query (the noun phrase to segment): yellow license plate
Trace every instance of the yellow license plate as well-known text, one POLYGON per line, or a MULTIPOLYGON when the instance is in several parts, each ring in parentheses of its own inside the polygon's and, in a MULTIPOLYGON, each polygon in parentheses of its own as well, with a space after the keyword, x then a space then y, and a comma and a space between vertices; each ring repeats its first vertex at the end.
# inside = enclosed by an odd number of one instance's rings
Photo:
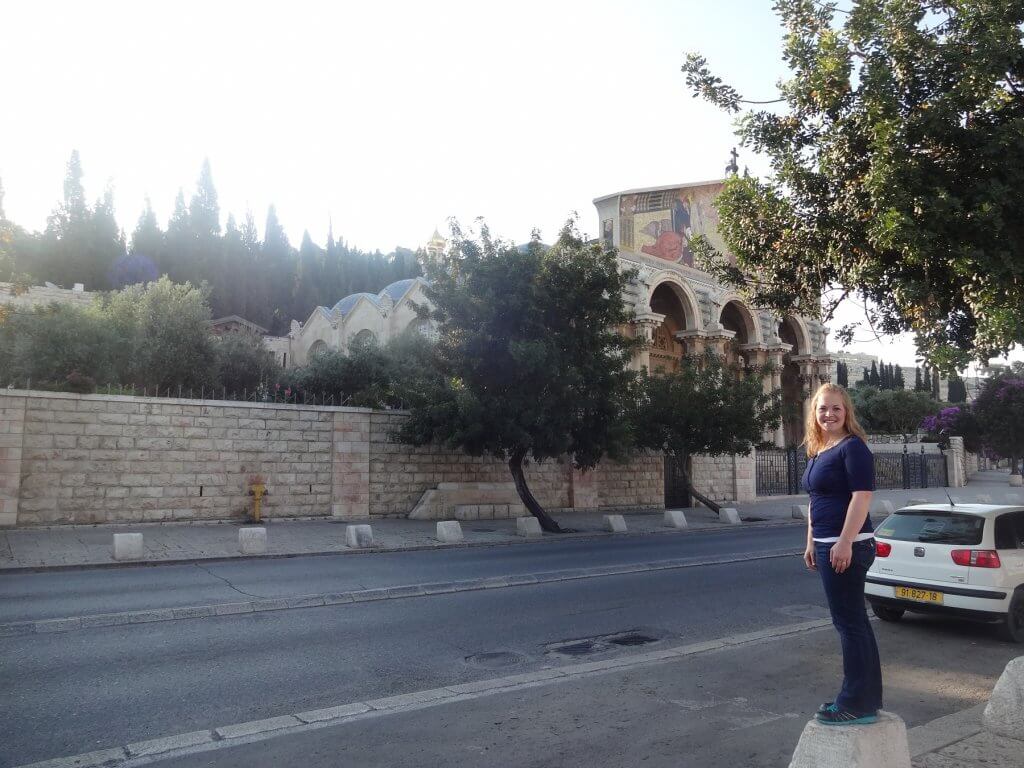
POLYGON ((899 598, 931 603, 943 604, 943 593, 937 591, 920 589, 905 587, 895 587, 895 597, 899 598))

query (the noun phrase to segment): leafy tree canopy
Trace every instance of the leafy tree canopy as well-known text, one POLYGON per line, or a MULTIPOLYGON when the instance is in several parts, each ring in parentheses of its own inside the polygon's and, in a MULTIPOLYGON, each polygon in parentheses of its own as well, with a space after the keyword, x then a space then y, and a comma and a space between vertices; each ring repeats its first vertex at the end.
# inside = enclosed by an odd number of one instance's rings
POLYGON ((781 412, 780 391, 765 393, 762 384, 764 371, 755 369, 743 371, 723 365, 717 357, 710 355, 698 360, 686 359, 679 371, 651 376, 642 370, 638 381, 631 416, 638 446, 663 452, 675 459, 690 492, 710 508, 717 510, 719 505, 695 490, 689 476, 688 459, 695 454, 714 456, 725 454, 747 454, 764 439, 765 433, 778 425, 781 412))
POLYGON ((518 248, 492 238, 485 226, 477 238, 465 237, 457 227, 453 228, 451 248, 443 264, 431 273, 428 293, 440 331, 436 351, 440 376, 423 381, 426 390, 411 394, 412 414, 399 437, 414 444, 439 443, 464 450, 471 455, 490 455, 506 459, 522 501, 548 531, 561 530, 530 493, 522 468, 528 457, 540 461, 568 455, 578 468, 592 468, 605 453, 615 458, 629 446, 628 424, 621 418, 631 373, 626 368, 632 343, 617 330, 630 318, 621 296, 631 274, 619 272, 615 251, 583 242, 572 221, 567 223, 554 247, 545 248, 536 235, 528 245, 518 248))
MULTIPOLYGON (((694 245, 695 252, 721 279, 746 291, 756 304, 778 311, 819 315, 821 293, 834 285, 870 301, 876 327, 884 333, 915 332, 920 353, 941 369, 963 368, 970 358, 988 359, 1024 341, 1024 151, 1024 5, 1018 0, 856 0, 839 16, 836 3, 813 0, 776 0, 775 7, 786 32, 783 57, 792 74, 780 87, 784 109, 749 111, 740 118, 738 132, 744 145, 768 157, 772 171, 767 179, 731 177, 717 203, 723 237, 738 262, 733 268, 704 240, 694 245)), ((704 58, 692 53, 683 67, 690 90, 726 110, 738 113, 747 101, 711 73, 704 58)), ((838 300, 824 310, 829 317, 838 300)))

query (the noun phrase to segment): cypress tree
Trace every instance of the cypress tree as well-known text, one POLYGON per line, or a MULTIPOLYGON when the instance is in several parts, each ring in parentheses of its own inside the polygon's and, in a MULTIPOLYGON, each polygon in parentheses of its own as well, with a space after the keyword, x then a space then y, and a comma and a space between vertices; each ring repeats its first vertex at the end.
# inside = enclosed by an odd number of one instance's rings
POLYGON ((873 359, 872 363, 869 376, 869 382, 871 386, 880 387, 880 378, 877 366, 875 361, 873 359))

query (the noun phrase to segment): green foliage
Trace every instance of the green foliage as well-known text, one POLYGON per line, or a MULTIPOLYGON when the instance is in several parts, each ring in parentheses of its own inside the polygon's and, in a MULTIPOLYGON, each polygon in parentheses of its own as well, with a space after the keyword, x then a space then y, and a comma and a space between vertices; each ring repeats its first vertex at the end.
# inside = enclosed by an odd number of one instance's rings
POLYGON ((925 417, 937 413, 941 406, 927 394, 903 390, 883 390, 868 399, 865 411, 857 408, 858 418, 866 411, 868 424, 873 432, 908 435, 915 434, 918 426, 925 417))
POLYGON ((568 455, 578 468, 593 468, 604 454, 620 456, 629 445, 629 434, 621 413, 631 374, 625 369, 632 344, 616 330, 630 319, 621 297, 629 276, 619 273, 615 252, 583 241, 570 221, 553 247, 546 250, 535 236, 527 247, 518 248, 492 239, 485 227, 477 240, 466 238, 456 228, 446 265, 432 273, 428 293, 441 334, 436 349, 440 377, 420 382, 429 389, 413 397, 412 412, 401 437, 416 444, 441 443, 473 454, 522 459, 529 454, 537 461, 568 455))
MULTIPOLYGON (((819 314, 822 291, 836 285, 871 302, 876 327, 884 333, 915 331, 920 354, 942 370, 960 369, 969 358, 988 359, 1024 341, 1024 159, 1024 5, 1017 0, 985 0, 971 3, 916 0, 855 0, 849 13, 837 19, 835 4, 806 0, 778 0, 775 6, 786 32, 783 55, 792 75, 781 86, 784 111, 751 111, 739 120, 742 144, 768 157, 772 171, 767 179, 731 177, 717 202, 721 232, 739 267, 730 267, 704 238, 692 245, 699 258, 723 280, 746 292, 754 303, 779 313, 819 314)), ((692 91, 731 112, 741 110, 740 94, 712 76, 703 57, 691 55, 683 68, 692 91)))
POLYGON ((1014 369, 995 376, 985 381, 971 409, 978 422, 982 442, 989 453, 999 457, 1013 460, 1013 472, 1017 473, 1017 460, 1024 456, 1024 366, 1018 363, 1014 369))
POLYGON ((10 312, 0 327, 0 385, 18 381, 23 388, 29 381, 34 388, 60 389, 70 376, 85 377, 94 381, 109 374, 118 341, 111 328, 107 327, 99 316, 70 305, 50 304, 10 312))
POLYGON ((681 460, 693 455, 747 454, 764 440, 764 434, 778 426, 781 412, 780 391, 765 393, 762 384, 766 371, 758 369, 741 370, 724 366, 714 355, 698 360, 686 359, 678 372, 652 375, 642 371, 637 384, 637 395, 630 415, 639 447, 662 451, 681 460))
POLYGON ((245 334, 227 334, 214 340, 213 348, 215 364, 214 380, 220 388, 234 394, 258 391, 279 376, 281 367, 264 345, 261 338, 245 334))

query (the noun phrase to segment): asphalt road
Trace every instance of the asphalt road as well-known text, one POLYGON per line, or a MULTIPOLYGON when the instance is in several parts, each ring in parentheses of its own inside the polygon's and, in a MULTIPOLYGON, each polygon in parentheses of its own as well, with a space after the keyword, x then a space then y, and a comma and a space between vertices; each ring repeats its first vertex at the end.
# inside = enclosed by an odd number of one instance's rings
MULTIPOLYGON (((358 701, 580 663, 581 659, 558 651, 561 643, 635 631, 653 641, 637 648, 608 646, 593 659, 604 659, 827 617, 817 577, 807 574, 796 556, 733 563, 385 601, 89 629, 0 639, 0 761, 2 768, 154 738, 358 701)), ((5 617, 76 614, 134 608, 238 599, 238 590, 264 595, 303 594, 355 584, 378 586, 615 564, 778 550, 793 545, 795 527, 700 535, 668 536, 367 556, 321 557, 217 564, 218 587, 187 566, 32 574, 3 579, 5 617)), ((784 679, 796 662, 782 647, 753 646, 651 670, 648 682, 557 684, 522 700, 529 711, 549 712, 537 722, 562 722, 551 702, 573 710, 582 730, 600 727, 606 718, 587 714, 587 696, 594 705, 621 709, 623 721, 654 722, 634 684, 661 691, 667 672, 685 677, 674 685, 690 686, 693 674, 717 676, 708 702, 773 696, 780 701, 759 706, 792 726, 811 703, 787 701, 794 686, 809 696, 835 676, 835 642, 829 633, 817 633, 801 666, 827 682, 813 686, 784 679), (728 670, 744 664, 753 669, 749 686, 728 670)), ((896 644, 913 673, 905 705, 920 717, 954 710, 991 685, 1016 649, 997 642, 986 629, 925 620, 883 630, 937 637, 934 653, 911 652, 896 644), (936 701, 932 692, 951 663, 970 669, 969 689, 936 701)), ((405 765, 393 750, 387 758, 372 723, 320 730, 309 742, 295 736, 192 758, 181 765, 243 764, 248 765, 337 765, 337 739, 343 741, 354 765, 405 765), (273 761, 261 750, 283 750, 273 761)), ((475 707, 459 704, 391 717, 388 744, 405 755, 435 756, 438 764, 461 764, 466 754, 441 748, 473 722, 484 735, 494 730, 502 697, 494 697, 475 707), (435 743, 424 742, 431 723, 452 728, 435 743)), ((537 734, 519 731, 522 741, 492 738, 499 764, 564 765, 576 762, 550 759, 550 738, 560 727, 537 734), (531 743, 531 762, 514 760, 531 743)), ((713 723, 694 709, 688 737, 696 749, 713 737, 713 723)))
POLYGON ((394 586, 686 558, 706 558, 755 551, 797 550, 803 546, 803 526, 784 526, 732 531, 701 532, 615 538, 419 551, 208 562, 183 565, 132 566, 122 568, 0 574, 0 623, 148 609, 204 605, 256 598, 275 598, 394 586))

